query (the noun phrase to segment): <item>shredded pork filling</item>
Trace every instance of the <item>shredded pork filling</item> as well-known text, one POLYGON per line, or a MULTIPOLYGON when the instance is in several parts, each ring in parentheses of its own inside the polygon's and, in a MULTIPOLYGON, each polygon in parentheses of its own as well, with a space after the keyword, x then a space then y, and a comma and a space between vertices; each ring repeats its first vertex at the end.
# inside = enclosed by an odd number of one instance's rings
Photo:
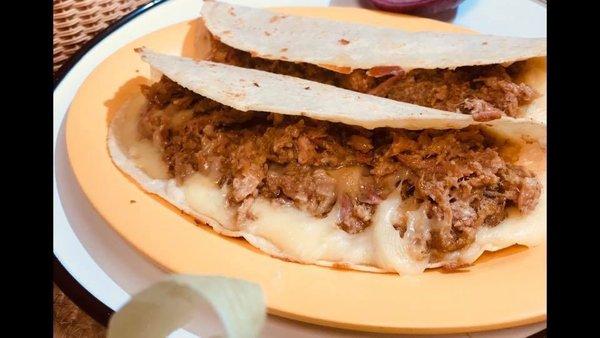
POLYGON ((211 61, 298 77, 351 90, 447 111, 471 114, 476 121, 487 121, 499 118, 503 115, 518 117, 521 113, 519 108, 540 96, 532 87, 516 81, 516 77, 522 69, 524 62, 517 62, 508 67, 497 65, 460 67, 454 70, 444 69, 427 70, 423 69, 416 69, 406 73, 396 67, 379 67, 370 71, 357 69, 348 74, 340 73, 307 63, 298 63, 252 57, 250 53, 235 49, 213 38, 210 57, 211 61))
MULTIPOLYGON (((457 250, 473 242, 476 229, 483 226, 493 227, 506 218, 508 207, 515 207, 524 213, 531 211, 538 202, 541 186, 531 171, 511 163, 510 155, 502 149, 514 149, 499 144, 477 127, 455 130, 431 130, 413 131, 388 128, 368 129, 302 117, 260 112, 241 112, 189 91, 164 76, 160 82, 141 88, 149 103, 137 125, 141 136, 150 140, 161 150, 163 159, 168 165, 170 175, 180 182, 193 173, 199 172, 212 178, 221 186, 228 186, 228 205, 237 211, 237 223, 255 217, 250 212, 253 201, 259 196, 277 203, 289 204, 317 217, 327 216, 335 205, 339 205, 338 226, 348 233, 358 233, 370 225, 376 206, 394 190, 399 189, 403 198, 402 211, 424 208, 429 219, 435 219, 437 226, 425 236, 414 241, 423 251, 442 253, 457 250)), ((399 211, 395 226, 402 235, 406 228, 406 215, 399 211)))

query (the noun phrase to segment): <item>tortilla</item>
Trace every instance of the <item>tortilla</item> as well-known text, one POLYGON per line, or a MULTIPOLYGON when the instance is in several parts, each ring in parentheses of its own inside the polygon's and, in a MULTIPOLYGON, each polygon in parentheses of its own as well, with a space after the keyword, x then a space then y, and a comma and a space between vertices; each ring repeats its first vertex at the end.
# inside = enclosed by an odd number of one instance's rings
POLYGON ((200 55, 207 55, 210 40, 206 33, 235 49, 248 52, 254 57, 272 60, 311 64, 339 72, 348 73, 355 69, 369 70, 378 67, 399 67, 406 72, 415 69, 454 69, 458 67, 501 64, 506 66, 518 61, 527 60, 519 80, 537 91, 541 96, 521 108, 521 115, 546 123, 546 38, 522 38, 487 35, 431 32, 409 32, 397 29, 384 28, 301 16, 277 14, 265 9, 254 8, 206 0, 201 11, 201 22, 198 26, 197 47, 200 55))
POLYGON ((201 11, 201 16, 208 30, 226 44, 234 48, 250 52, 255 56, 268 59, 300 62, 354 69, 368 69, 380 66, 400 66, 406 71, 413 69, 453 68, 470 65, 502 64, 546 55, 546 38, 521 38, 486 35, 456 34, 433 32, 408 32, 400 30, 298 16, 277 14, 265 9, 254 8, 213 1, 205 1, 201 11))
POLYGON ((464 264, 473 263, 485 250, 495 251, 517 243, 532 246, 544 242, 546 225, 545 216, 545 125, 526 119, 503 118, 491 123, 480 124, 467 117, 349 91, 296 78, 208 62, 199 62, 177 57, 157 54, 145 49, 139 49, 143 59, 170 79, 199 94, 242 111, 257 110, 290 115, 303 115, 316 119, 341 122, 368 128, 387 127, 414 129, 457 129, 478 123, 493 132, 527 144, 522 149, 518 162, 534 171, 543 186, 542 195, 534 211, 526 215, 512 215, 494 228, 480 228, 475 242, 462 250, 451 253, 438 262, 416 261, 406 253, 408 243, 402 240, 389 221, 390 212, 399 204, 399 197, 392 194, 377 207, 372 225, 358 234, 348 234, 335 225, 335 208, 325 218, 316 218, 291 206, 275 206, 259 196, 252 209, 257 218, 238 226, 231 225, 232 211, 226 207, 226 187, 220 188, 208 178, 196 173, 179 186, 174 179, 151 177, 141 157, 160 159, 155 152, 143 150, 131 134, 145 103, 142 97, 133 98, 117 115, 111 123, 108 138, 108 147, 114 163, 148 192, 156 194, 186 213, 211 226, 217 232, 227 236, 244 237, 249 243, 270 255, 296 262, 376 272, 396 272, 402 274, 421 273, 424 269, 458 261, 464 264), (344 107, 344 113, 339 112, 338 107, 344 107))

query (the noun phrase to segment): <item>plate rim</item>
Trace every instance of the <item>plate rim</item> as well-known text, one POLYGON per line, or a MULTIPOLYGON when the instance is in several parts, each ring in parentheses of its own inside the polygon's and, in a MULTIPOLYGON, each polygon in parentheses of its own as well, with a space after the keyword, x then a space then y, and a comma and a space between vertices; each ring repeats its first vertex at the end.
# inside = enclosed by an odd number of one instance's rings
MULTIPOLYGON (((80 284, 75 277, 71 275, 61 262, 53 251, 52 258, 52 279, 54 283, 68 298, 87 314, 104 327, 108 325, 109 318, 115 311, 88 291, 85 287, 80 284)), ((142 14, 167 2, 167 0, 151 0, 151 1, 135 9, 122 17, 101 31, 88 41, 59 68, 53 77, 53 93, 78 62, 99 43, 126 24, 142 14)), ((65 116, 63 122, 68 117, 65 116)))

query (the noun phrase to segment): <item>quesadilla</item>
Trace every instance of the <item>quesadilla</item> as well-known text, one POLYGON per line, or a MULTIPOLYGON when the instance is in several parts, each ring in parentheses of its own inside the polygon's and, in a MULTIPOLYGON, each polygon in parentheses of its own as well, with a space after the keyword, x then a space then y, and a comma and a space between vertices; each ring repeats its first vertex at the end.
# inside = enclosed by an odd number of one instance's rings
POLYGON ((204 1, 197 38, 199 54, 208 60, 298 77, 395 100, 452 112, 469 114, 477 121, 488 121, 505 116, 534 118, 545 123, 546 117, 545 93, 546 89, 546 38, 519 38, 486 35, 430 32, 412 32, 299 16, 278 14, 265 9, 252 8, 213 1, 204 1))
POLYGON ((141 94, 131 99, 110 122, 108 147, 114 163, 148 192, 156 194, 221 234, 245 238, 249 243, 272 256, 296 262, 377 272, 418 273, 433 267, 455 268, 473 263, 485 250, 494 251, 516 244, 532 246, 545 241, 545 148, 546 128, 544 124, 526 119, 504 117, 482 124, 465 115, 456 114, 368 95, 298 78, 216 63, 158 54, 141 47, 138 51, 143 60, 163 75, 159 81, 141 87, 141 94))

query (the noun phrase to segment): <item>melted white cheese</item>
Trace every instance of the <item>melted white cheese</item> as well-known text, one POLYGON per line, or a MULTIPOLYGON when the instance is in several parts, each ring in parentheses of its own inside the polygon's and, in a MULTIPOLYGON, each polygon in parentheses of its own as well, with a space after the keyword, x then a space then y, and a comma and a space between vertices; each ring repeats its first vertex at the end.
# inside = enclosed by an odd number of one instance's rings
POLYGON ((218 187, 211 179, 196 172, 184 182, 183 187, 187 204, 195 211, 201 214, 207 215, 216 220, 225 228, 229 230, 239 231, 261 238, 260 245, 269 245, 277 251, 303 262, 314 262, 318 260, 325 260, 335 262, 352 262, 356 264, 374 265, 371 229, 367 229, 359 234, 351 235, 343 231, 336 226, 339 209, 335 208, 324 218, 316 218, 292 206, 284 205, 269 201, 263 198, 257 198, 251 208, 251 213, 256 216, 254 220, 248 220, 236 227, 232 210, 226 207, 226 201, 227 189, 218 187))
POLYGON ((211 179, 200 174, 196 173, 189 177, 183 184, 183 189, 187 203, 190 207, 199 213, 207 215, 219 222, 222 226, 230 230, 237 230, 233 228, 234 221, 234 213, 231 209, 227 207, 227 191, 225 187, 220 189, 211 179))
POLYGON ((256 219, 245 223, 244 227, 245 231, 259 236, 266 239, 282 251, 304 262, 314 262, 318 260, 323 260, 335 262, 351 262, 355 264, 374 265, 372 238, 372 229, 368 228, 360 233, 352 235, 345 232, 336 225, 339 212, 337 206, 324 218, 316 218, 292 206, 278 204, 259 198, 255 202, 251 210, 256 215, 256 219))
POLYGON ((138 127, 139 118, 146 105, 146 100, 143 96, 139 95, 133 98, 125 104, 120 113, 116 116, 112 126, 113 131, 116 135, 122 149, 135 164, 139 168, 151 177, 157 179, 169 179, 167 164, 161 158, 161 151, 150 140, 139 138, 138 127))
POLYGON ((428 256, 421 260, 417 260, 413 258, 409 251, 411 234, 415 232, 417 226, 423 226, 429 229, 429 221, 420 210, 408 212, 407 229, 402 238, 399 231, 394 228, 394 221, 402 202, 399 192, 395 192, 378 205, 371 226, 374 229, 373 234, 373 242, 376 255, 377 265, 387 270, 394 271, 403 274, 415 274, 423 272, 427 267, 429 261, 428 256))

